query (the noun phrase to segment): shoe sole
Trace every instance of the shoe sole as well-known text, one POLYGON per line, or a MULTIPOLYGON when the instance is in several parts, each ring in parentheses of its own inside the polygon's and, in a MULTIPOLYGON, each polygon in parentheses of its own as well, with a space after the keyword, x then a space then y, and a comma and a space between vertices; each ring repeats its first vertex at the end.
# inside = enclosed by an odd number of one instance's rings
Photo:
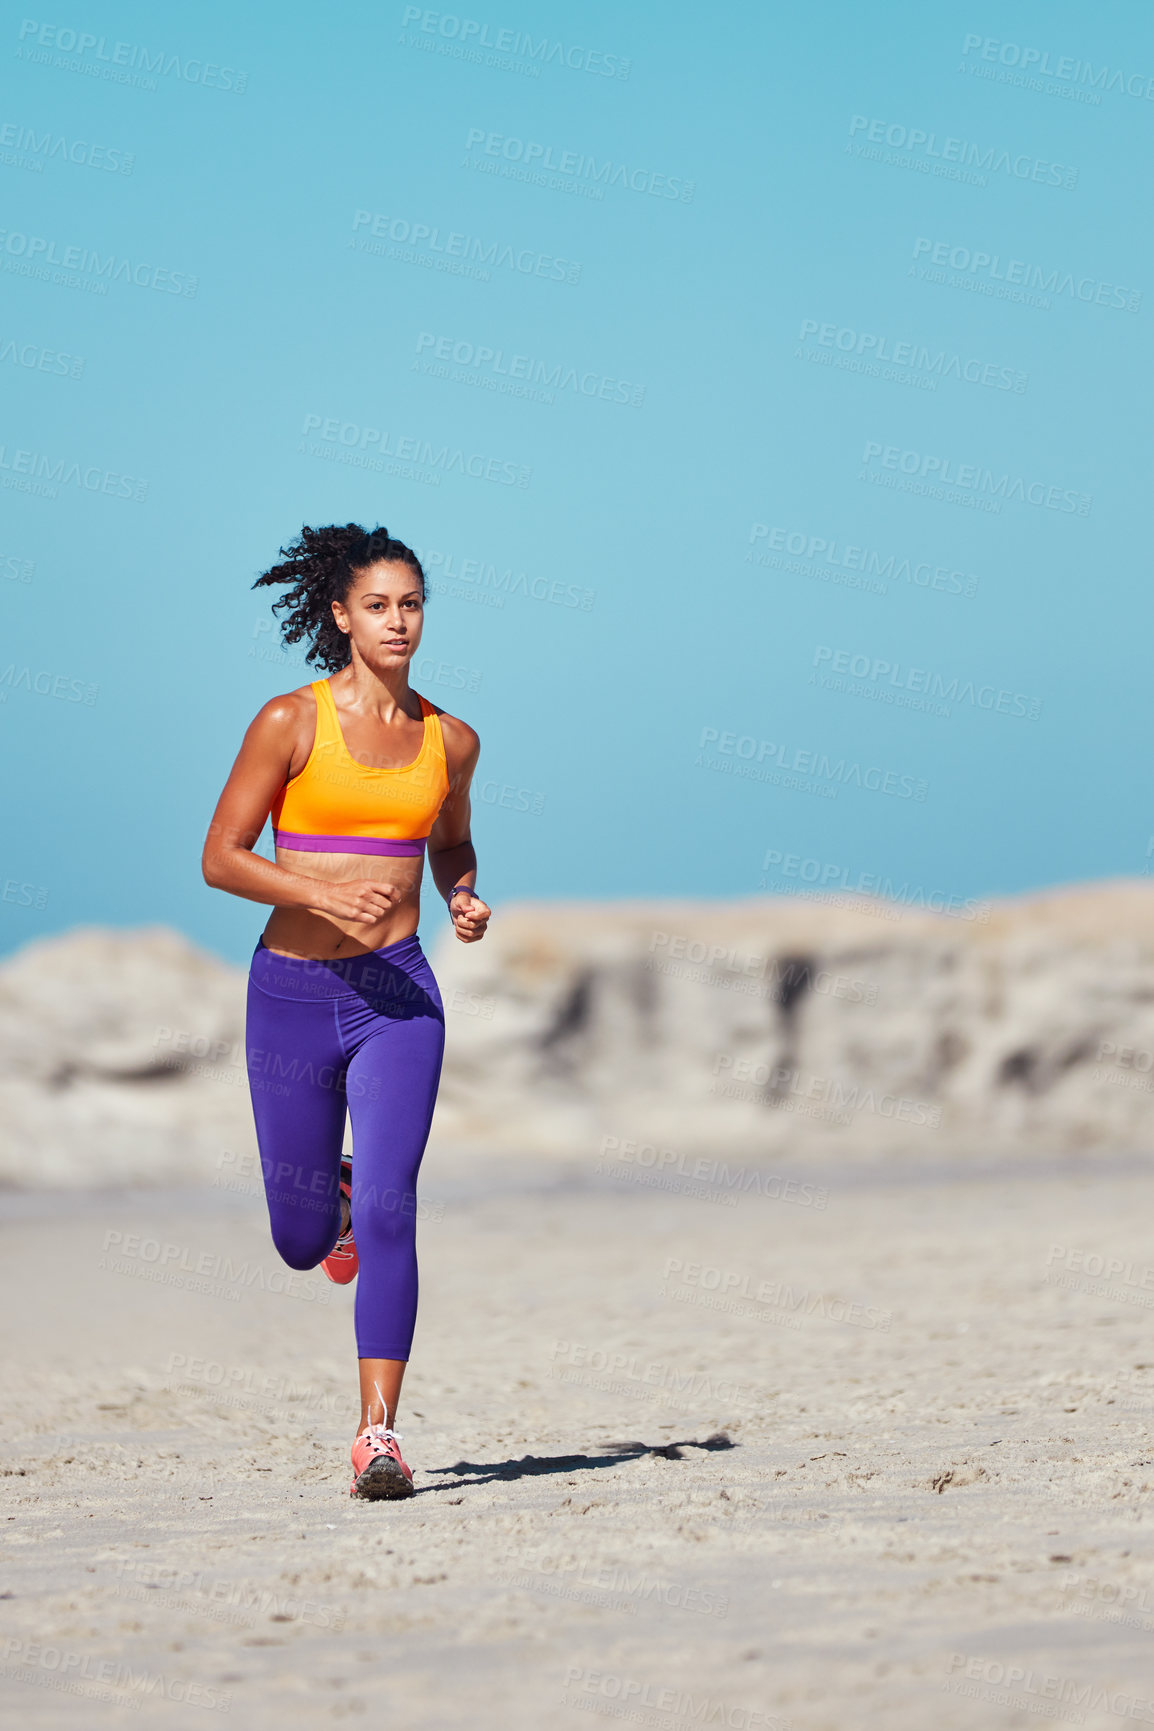
POLYGON ((409 1497, 414 1494, 414 1485, 392 1457, 382 1455, 376 1457, 361 1473, 354 1482, 350 1495, 373 1500, 395 1500, 409 1497))

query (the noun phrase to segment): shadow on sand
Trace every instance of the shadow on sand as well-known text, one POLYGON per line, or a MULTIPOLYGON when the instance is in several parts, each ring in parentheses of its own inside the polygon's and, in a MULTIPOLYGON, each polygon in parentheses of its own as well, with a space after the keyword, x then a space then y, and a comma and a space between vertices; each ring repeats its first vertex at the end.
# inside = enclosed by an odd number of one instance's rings
POLYGON ((670 1460, 681 1460, 685 1449, 720 1451, 738 1447, 725 1432, 718 1432, 701 1441, 689 1439, 659 1445, 631 1442, 609 1444, 601 1454, 576 1454, 551 1457, 522 1456, 518 1459, 494 1463, 477 1463, 461 1460, 448 1467, 427 1470, 435 1474, 469 1474, 469 1477, 455 1477, 440 1484, 423 1486, 417 1494, 467 1488, 497 1481, 510 1481, 529 1476, 565 1474, 613 1466, 650 1455, 670 1460))

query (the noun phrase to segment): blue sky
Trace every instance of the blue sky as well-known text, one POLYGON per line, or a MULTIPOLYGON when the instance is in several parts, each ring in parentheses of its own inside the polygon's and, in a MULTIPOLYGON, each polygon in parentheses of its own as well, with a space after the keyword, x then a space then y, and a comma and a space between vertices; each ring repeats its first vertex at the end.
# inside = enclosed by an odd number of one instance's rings
POLYGON ((1135 200, 1154 136, 1154 21, 1147 6, 819 4, 706 13, 692 6, 479 3, 470 14, 350 3, 334 21, 300 5, 88 6, 74 27, 11 16, 0 34, 3 341, 0 709, 9 775, 0 913, 3 949, 79 923, 168 923, 236 961, 249 954, 263 913, 201 884, 200 841, 244 728, 263 700, 310 677, 297 656, 280 653, 265 594, 249 586, 303 522, 378 521, 426 553, 434 586, 416 685, 482 733, 475 829, 483 891, 498 905, 520 897, 736 896, 823 879, 961 899, 1145 870, 1149 833, 1148 372, 1153 240, 1135 200))

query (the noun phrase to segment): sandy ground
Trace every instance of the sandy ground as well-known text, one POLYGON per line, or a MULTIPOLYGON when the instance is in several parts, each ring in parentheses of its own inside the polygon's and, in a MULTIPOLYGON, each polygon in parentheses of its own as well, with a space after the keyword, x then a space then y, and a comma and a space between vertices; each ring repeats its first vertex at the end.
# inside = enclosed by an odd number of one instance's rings
POLYGON ((1154 1341, 1151 1334, 1154 1161, 1136 1158, 984 1170, 810 1172, 786 1201, 776 1174, 729 1198, 603 1185, 591 1165, 547 1172, 430 1152, 420 1230, 423 1303, 400 1428, 419 1493, 401 1505, 350 1502, 351 1295, 304 1275, 285 1292, 258 1201, 242 1191, 5 1199, 3 1268, 12 1360, 6 1393, 2 1685, 21 1726, 234 1724, 262 1729, 379 1720, 408 1727, 579 1728, 591 1714, 678 1731, 695 1726, 984 1731, 1055 1718, 1096 1728, 1154 1722, 1154 1341))

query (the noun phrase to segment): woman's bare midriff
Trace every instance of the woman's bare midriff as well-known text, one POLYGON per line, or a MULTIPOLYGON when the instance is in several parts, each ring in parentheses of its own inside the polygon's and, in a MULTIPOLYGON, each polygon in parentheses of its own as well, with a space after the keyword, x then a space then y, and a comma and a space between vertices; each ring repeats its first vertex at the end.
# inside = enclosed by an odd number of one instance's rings
POLYGON ((277 847, 275 863, 299 875, 334 883, 369 879, 390 884, 404 892, 382 920, 372 925, 296 907, 274 907, 262 936, 266 949, 300 959, 323 959, 362 954, 402 940, 418 932, 423 858, 375 855, 302 852, 277 847))

